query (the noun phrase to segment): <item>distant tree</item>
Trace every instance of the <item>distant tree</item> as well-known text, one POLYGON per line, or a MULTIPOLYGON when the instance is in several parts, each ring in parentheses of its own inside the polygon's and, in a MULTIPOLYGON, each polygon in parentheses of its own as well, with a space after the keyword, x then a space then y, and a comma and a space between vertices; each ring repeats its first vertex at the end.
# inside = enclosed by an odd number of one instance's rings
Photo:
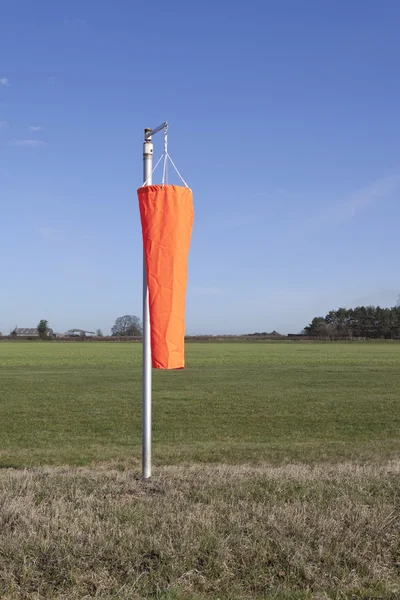
POLYGON ((359 306, 353 309, 347 309, 341 308, 329 312, 325 317, 315 317, 311 323, 304 329, 304 333, 311 336, 322 337, 329 336, 335 339, 360 337, 370 339, 392 339, 400 337, 400 306, 396 306, 391 308, 383 308, 379 306, 359 306))
POLYGON ((318 337, 327 337, 331 331, 329 323, 327 323, 324 317, 315 317, 312 321, 308 326, 304 328, 304 332, 306 335, 318 337))
POLYGON ((46 339, 48 336, 49 332, 48 321, 43 319, 41 319, 37 327, 38 332, 41 339, 46 339))
POLYGON ((340 308, 335 311, 333 310, 328 313, 325 318, 325 322, 330 326, 330 334, 342 337, 348 337, 352 335, 352 325, 353 311, 344 308, 340 308))
POLYGON ((101 329, 97 329, 96 332, 96 336, 99 337, 103 337, 103 333, 101 329))
POLYGON ((142 323, 139 317, 132 315, 126 315, 116 319, 115 325, 112 328, 112 336, 138 336, 142 335, 143 331, 142 323))

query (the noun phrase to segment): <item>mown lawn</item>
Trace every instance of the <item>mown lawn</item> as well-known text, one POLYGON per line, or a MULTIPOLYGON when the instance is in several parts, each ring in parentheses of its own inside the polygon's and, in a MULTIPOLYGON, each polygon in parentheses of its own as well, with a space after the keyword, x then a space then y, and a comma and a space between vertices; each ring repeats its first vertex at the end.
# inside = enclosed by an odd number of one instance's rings
MULTIPOLYGON (((156 465, 202 462, 246 463, 267 462, 275 463, 357 460, 380 461, 398 456, 400 421, 400 344, 387 342, 379 343, 193 343, 187 344, 187 369, 176 372, 154 372, 153 416, 154 460, 156 465)), ((0 466, 81 465, 111 461, 133 467, 140 463, 141 417, 141 346, 134 343, 6 343, 0 343, 0 466)))
POLYGON ((140 480, 141 398, 141 346, 127 343, 7 343, 0 343, 0 466, 22 468, 0 468, 0 597, 5 600, 160 599, 169 600, 243 599, 306 600, 400 597, 400 465, 399 456, 400 394, 400 344, 188 343, 186 371, 154 373, 154 477, 146 482, 140 480))

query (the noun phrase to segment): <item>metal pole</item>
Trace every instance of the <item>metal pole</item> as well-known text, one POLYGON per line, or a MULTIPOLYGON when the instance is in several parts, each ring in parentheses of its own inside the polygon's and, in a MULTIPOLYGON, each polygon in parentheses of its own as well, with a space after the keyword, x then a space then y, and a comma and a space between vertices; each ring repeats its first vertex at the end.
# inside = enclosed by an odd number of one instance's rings
MULTIPOLYGON (((142 406, 142 478, 147 479, 151 477, 151 425, 152 383, 151 360, 150 318, 149 313, 149 300, 145 258, 143 255, 143 339, 142 406)), ((151 129, 145 129, 144 134, 143 155, 143 180, 146 185, 152 185, 152 179, 153 145, 151 141, 151 129)))

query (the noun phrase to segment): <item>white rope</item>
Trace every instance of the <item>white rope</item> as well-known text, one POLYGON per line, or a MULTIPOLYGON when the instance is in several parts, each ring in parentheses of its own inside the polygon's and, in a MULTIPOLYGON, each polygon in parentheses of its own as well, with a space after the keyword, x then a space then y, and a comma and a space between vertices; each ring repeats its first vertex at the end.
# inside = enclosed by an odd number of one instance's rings
MULTIPOLYGON (((163 173, 162 178, 162 187, 163 189, 166 183, 168 186, 168 159, 169 159, 179 177, 185 186, 190 189, 188 185, 181 175, 175 164, 172 159, 168 152, 168 129, 167 126, 164 130, 164 151, 152 171, 151 175, 152 175, 164 157, 163 173)), ((144 187, 152 176, 149 176, 147 180, 143 184, 144 187)))
POLYGON ((167 171, 168 163, 167 164, 168 158, 168 131, 167 126, 164 130, 164 160, 163 171, 162 182, 162 186, 164 189, 164 185, 165 181, 168 185, 168 175, 167 171))
POLYGON ((154 172, 157 168, 161 161, 164 155, 164 152, 160 157, 155 166, 152 170, 152 172, 149 176, 145 181, 142 186, 143 187, 147 185, 147 183, 152 176, 154 172))
POLYGON ((181 175, 172 159, 170 155, 168 153, 168 157, 170 161, 175 169, 182 182, 184 183, 185 187, 189 188, 190 189, 188 185, 181 175))

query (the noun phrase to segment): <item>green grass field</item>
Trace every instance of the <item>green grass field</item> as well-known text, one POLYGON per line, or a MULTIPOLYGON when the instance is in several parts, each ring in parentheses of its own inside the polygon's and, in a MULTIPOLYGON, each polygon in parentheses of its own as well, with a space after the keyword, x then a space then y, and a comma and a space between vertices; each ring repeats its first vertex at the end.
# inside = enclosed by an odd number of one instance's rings
MULTIPOLYGON (((327 460, 377 460, 394 456, 399 450, 398 437, 400 422, 400 343, 370 343, 295 344, 288 343, 187 343, 187 369, 176 372, 154 372, 153 401, 154 461, 156 465, 201 462, 303 462, 327 460)), ((81 465, 112 460, 134 466, 140 461, 141 419, 141 348, 140 344, 108 343, 0 343, 0 466, 25 466, 47 464, 81 465)))
POLYGON ((399 454, 400 396, 400 344, 392 343, 195 343, 187 344, 187 369, 180 372, 154 372, 154 477, 146 482, 140 480, 141 398, 141 346, 134 343, 0 343, 0 467, 15 467, 0 469, 0 599, 5 600, 124 600, 158 598, 165 600, 325 600, 329 599, 400 598, 400 467, 399 454))

